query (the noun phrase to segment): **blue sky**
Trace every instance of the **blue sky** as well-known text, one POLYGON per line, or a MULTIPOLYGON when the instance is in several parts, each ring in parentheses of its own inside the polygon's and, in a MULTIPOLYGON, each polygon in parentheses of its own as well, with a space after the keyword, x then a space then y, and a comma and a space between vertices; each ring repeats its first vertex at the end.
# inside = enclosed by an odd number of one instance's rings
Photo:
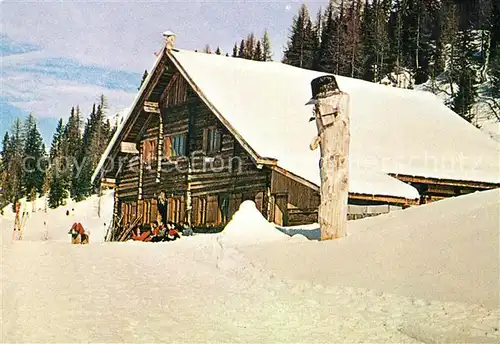
MULTIPOLYGON (((132 103, 144 69, 150 69, 155 59, 154 53, 162 46, 162 31, 173 30, 177 35, 176 47, 187 49, 202 49, 207 43, 214 49, 219 45, 224 52, 231 52, 233 44, 253 31, 259 37, 265 29, 269 31, 276 61, 280 59, 292 20, 303 1, 188 1, 49 1, 5 1, 0 1, 0 56, 2 60, 0 106, 0 136, 9 128, 14 118, 26 116, 30 111, 37 117, 45 138, 48 142, 58 118, 67 118, 72 105, 79 104, 85 116, 101 93, 106 95, 109 104, 108 115, 112 116, 132 103)), ((306 2, 313 17, 319 8, 327 6, 327 0, 306 2)))

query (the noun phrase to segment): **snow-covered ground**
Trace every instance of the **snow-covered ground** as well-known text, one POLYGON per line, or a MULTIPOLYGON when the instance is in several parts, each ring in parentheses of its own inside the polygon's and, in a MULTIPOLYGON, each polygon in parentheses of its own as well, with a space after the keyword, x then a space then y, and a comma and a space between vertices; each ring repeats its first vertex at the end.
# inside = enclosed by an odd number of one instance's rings
MULTIPOLYGON (((36 212, 32 212, 33 207, 32 204, 24 199, 21 200, 21 213, 26 213, 23 234, 24 242, 31 241, 49 240, 51 242, 56 242, 67 243, 70 239, 68 232, 74 222, 80 222, 86 230, 90 232, 90 241, 93 243, 100 243, 104 241, 105 234, 112 218, 112 212, 114 199, 112 191, 106 191, 101 198, 102 217, 98 217, 98 205, 99 201, 97 195, 95 195, 82 202, 75 202, 70 199, 66 199, 66 205, 53 209, 48 208, 47 213, 44 212, 44 208, 45 197, 37 199, 35 206, 36 212), (69 211, 69 215, 65 214, 69 211)), ((1 243, 6 243, 12 241, 12 232, 14 220, 14 214, 12 211, 12 206, 8 205, 3 209, 4 215, 0 217, 2 232, 0 237, 1 243)))
MULTIPOLYGON (((262 219, 251 204, 245 203, 225 233, 187 237, 173 243, 103 243, 94 236, 98 232, 103 235, 103 220, 89 213, 96 208, 96 198, 72 206, 75 215, 65 216, 66 208, 31 215, 23 241, 11 243, 12 215, 0 217, 2 232, 2 342, 288 342, 376 342, 380 343, 457 342, 498 342, 500 313, 498 301, 499 190, 462 197, 350 223, 348 237, 334 242, 318 242, 284 236, 262 219), (73 216, 92 231, 90 245, 70 245, 67 231, 73 216), (49 219, 49 240, 42 240, 43 229, 39 223, 49 219)), ((111 212, 112 194, 104 196, 105 210, 111 212)))

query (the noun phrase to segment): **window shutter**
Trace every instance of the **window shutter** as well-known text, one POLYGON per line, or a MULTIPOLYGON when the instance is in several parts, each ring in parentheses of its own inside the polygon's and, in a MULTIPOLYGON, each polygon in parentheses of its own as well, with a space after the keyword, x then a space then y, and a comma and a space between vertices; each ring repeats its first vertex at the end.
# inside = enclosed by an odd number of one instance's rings
POLYGON ((218 215, 219 210, 218 207, 218 197, 216 196, 208 196, 207 201, 207 217, 206 221, 207 225, 217 225, 218 215))
POLYGON ((199 224, 199 213, 198 215, 199 209, 199 198, 195 197, 192 200, 191 221, 193 226, 194 225, 195 226, 199 224))
POLYGON ((147 161, 148 154, 147 147, 148 149, 147 141, 144 141, 141 143, 142 147, 142 155, 143 161, 147 161))
POLYGON ((156 140, 151 140, 151 161, 156 161, 157 159, 157 140, 155 139, 156 140))
POLYGON ((171 158, 172 154, 172 146, 171 137, 167 136, 165 136, 164 139, 164 157, 167 159, 171 158))
POLYGON ((152 200, 151 203, 151 217, 150 222, 157 221, 158 213, 157 200, 152 200))
POLYGON ((147 162, 151 162, 151 145, 150 141, 147 141, 145 142, 146 150, 145 158, 147 162))
POLYGON ((126 204, 124 203, 121 204, 121 209, 122 217, 124 225, 127 225, 128 223, 126 209, 126 204))
POLYGON ((138 203, 134 202, 132 204, 132 217, 135 218, 137 217, 137 204, 138 203))

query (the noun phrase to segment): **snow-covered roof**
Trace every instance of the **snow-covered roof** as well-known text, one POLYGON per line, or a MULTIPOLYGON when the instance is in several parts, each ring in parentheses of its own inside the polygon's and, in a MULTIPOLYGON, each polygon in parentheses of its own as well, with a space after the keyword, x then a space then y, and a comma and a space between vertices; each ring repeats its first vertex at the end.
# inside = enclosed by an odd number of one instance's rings
MULTIPOLYGON (((420 196, 415 188, 388 175, 393 174, 430 178, 493 183, 500 183, 499 156, 499 145, 486 135, 465 121, 445 106, 433 95, 429 93, 393 88, 360 80, 337 76, 338 87, 351 95, 350 192, 369 195, 381 195, 414 199, 420 196)), ((319 168, 319 150, 311 151, 308 146, 317 133, 316 124, 309 121, 313 110, 311 105, 305 105, 311 96, 310 83, 314 78, 326 74, 297 68, 276 62, 260 62, 181 50, 171 50, 169 56, 186 78, 218 116, 257 157, 276 159, 278 166, 316 185, 320 185, 319 168)), ((97 176, 132 111, 161 59, 161 53, 125 119, 121 124, 101 160, 93 178, 97 176)))
MULTIPOLYGON (((415 196, 416 190, 389 177, 385 178, 379 173, 386 173, 431 178, 492 183, 500 183, 499 158, 499 145, 441 103, 439 99, 430 93, 389 87, 351 78, 336 76, 340 89, 351 95, 351 149, 350 153, 351 177, 350 192, 406 196, 415 196), (375 192, 375 185, 382 193, 375 192)), ((318 164, 319 151, 310 151, 309 144, 317 134, 316 124, 308 121, 312 114, 312 107, 304 104, 311 98, 310 81, 323 74, 274 62, 260 62, 181 50, 171 53, 205 97, 259 155, 277 159, 279 166, 316 184, 320 184, 318 164)))

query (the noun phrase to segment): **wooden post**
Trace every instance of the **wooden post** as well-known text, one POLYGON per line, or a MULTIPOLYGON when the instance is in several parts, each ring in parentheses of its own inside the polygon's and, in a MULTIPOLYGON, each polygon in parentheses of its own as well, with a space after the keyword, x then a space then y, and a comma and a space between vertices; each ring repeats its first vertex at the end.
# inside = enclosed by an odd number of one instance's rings
POLYGON ((271 187, 270 188, 271 183, 269 183, 266 187, 264 192, 263 193, 263 215, 269 222, 273 222, 273 220, 271 217, 272 204, 271 203, 272 200, 271 187))
POLYGON ((101 203, 102 187, 102 178, 99 183, 98 194, 99 192, 98 199, 98 217, 101 218, 101 203))
POLYGON ((192 205, 191 186, 190 177, 188 171, 188 180, 186 192, 185 196, 186 198, 186 202, 185 219, 184 223, 187 227, 191 228, 192 226, 192 205))
POLYGON ((320 168, 321 187, 320 192, 321 201, 319 209, 319 221, 321 233, 321 240, 328 240, 340 238, 346 236, 348 201, 349 169, 349 145, 350 135, 349 131, 350 101, 349 95, 340 91, 338 87, 334 76, 323 76, 312 80, 311 85, 313 97, 310 103, 315 103, 315 119, 318 131, 318 135, 311 144, 311 150, 316 149, 319 143, 321 153, 320 168))
POLYGON ((185 145, 186 143, 185 153, 187 158, 187 162, 188 166, 186 176, 186 182, 185 205, 185 223, 188 228, 192 228, 193 210, 193 205, 192 194, 191 190, 192 174, 192 169, 191 142, 191 137, 193 128, 194 114, 193 110, 192 105, 188 105, 188 130, 185 145))
MULTIPOLYGON (((143 151, 143 147, 144 143, 142 141, 139 148, 139 162, 138 181, 138 192, 137 196, 138 204, 141 199, 142 201, 142 189, 143 169, 144 160, 143 151)), ((142 210, 141 213, 142 215, 142 210)))

